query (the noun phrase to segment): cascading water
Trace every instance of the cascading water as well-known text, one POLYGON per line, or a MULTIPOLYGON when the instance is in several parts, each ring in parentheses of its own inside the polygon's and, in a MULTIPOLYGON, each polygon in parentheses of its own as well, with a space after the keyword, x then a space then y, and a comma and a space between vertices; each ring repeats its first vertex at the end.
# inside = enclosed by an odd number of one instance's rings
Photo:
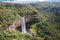
MULTIPOLYGON (((34 37, 29 33, 27 32, 25 22, 26 24, 25 19, 25 17, 21 17, 21 24, 22 34, 27 34, 31 37, 34 37)), ((23 38, 22 40, 24 40, 23 38)))
POLYGON ((21 17, 21 24, 22 32, 23 34, 27 34, 27 32, 25 24, 25 17, 21 17))

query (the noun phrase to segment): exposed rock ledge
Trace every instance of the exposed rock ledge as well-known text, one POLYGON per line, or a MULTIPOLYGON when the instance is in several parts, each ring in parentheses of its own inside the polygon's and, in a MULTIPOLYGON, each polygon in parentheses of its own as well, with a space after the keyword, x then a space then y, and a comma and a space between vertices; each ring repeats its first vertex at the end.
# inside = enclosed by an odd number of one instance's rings
MULTIPOLYGON (((21 17, 16 19, 15 19, 12 25, 9 25, 5 30, 5 31, 9 31, 13 30, 19 26, 21 25, 21 17)), ((32 20, 29 18, 25 18, 26 23, 27 22, 30 22, 32 20)))

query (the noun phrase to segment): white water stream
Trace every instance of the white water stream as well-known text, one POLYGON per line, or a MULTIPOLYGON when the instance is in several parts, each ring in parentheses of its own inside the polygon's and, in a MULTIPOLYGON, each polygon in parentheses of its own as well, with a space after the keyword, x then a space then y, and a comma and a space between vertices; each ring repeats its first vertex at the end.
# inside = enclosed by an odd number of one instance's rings
POLYGON ((23 34, 27 34, 27 32, 25 22, 25 17, 21 17, 21 26, 22 32, 23 34))

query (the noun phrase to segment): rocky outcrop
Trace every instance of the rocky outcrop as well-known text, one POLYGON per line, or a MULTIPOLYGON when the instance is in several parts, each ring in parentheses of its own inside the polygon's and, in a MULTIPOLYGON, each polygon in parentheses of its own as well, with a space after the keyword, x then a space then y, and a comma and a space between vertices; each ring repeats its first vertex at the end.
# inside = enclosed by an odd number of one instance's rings
POLYGON ((15 19, 12 25, 9 25, 6 29, 6 31, 14 30, 16 28, 21 25, 21 20, 20 22, 21 18, 17 18, 19 19, 15 19))
MULTIPOLYGON (((21 25, 21 17, 16 19, 13 21, 13 24, 8 26, 5 30, 6 31, 8 31, 13 30, 21 25)), ((27 17, 25 19, 26 22, 30 22, 31 20, 31 18, 27 17)))

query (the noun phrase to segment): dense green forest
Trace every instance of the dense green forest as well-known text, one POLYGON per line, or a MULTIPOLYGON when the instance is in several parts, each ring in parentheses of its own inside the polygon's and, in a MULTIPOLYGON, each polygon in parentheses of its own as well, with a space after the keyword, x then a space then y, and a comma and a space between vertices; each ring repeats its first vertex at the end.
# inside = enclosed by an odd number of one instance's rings
POLYGON ((60 10, 60 5, 59 5, 60 3, 36 3, 36 4, 14 4, 14 3, 0 3, 0 40, 60 40, 60 11, 59 10, 60 10), (24 35, 24 34, 21 33, 21 31, 19 31, 19 29, 17 30, 17 28, 15 30, 9 31, 7 32, 7 31, 4 31, 7 27, 13 23, 14 20, 17 18, 21 17, 21 16, 25 16, 29 14, 31 17, 32 21, 28 23, 26 23, 27 29, 29 29, 29 32, 32 35, 32 37, 30 35, 27 35, 27 34, 24 35), (52 5, 55 5, 53 8, 52 5), (45 6, 42 6, 42 4, 45 6), (58 4, 58 6, 56 6, 58 4), (50 8, 51 6, 52 8, 50 8), (47 9, 48 11, 46 11, 47 9), (49 5, 50 4, 50 5, 49 5), (41 6, 40 5, 41 5, 41 6), (48 6, 47 5, 48 5, 48 6), (50 9, 49 8, 50 8, 50 9), (49 10, 48 9, 49 9, 49 10))

